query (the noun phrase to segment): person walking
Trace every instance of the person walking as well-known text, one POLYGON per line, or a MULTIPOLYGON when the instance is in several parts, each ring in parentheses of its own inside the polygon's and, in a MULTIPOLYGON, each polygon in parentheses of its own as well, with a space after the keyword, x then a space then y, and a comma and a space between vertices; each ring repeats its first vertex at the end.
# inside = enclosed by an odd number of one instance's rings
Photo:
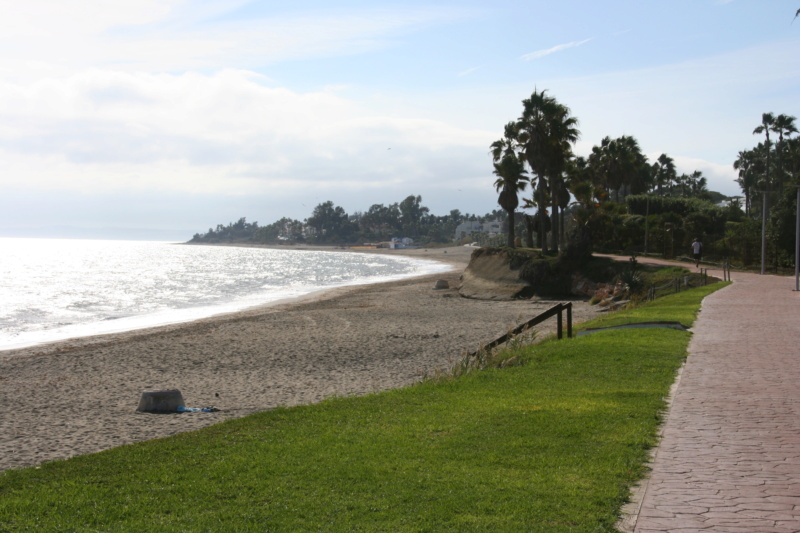
POLYGON ((698 267, 702 256, 702 242, 700 242, 699 238, 695 237, 695 238, 691 245, 696 267, 698 267))

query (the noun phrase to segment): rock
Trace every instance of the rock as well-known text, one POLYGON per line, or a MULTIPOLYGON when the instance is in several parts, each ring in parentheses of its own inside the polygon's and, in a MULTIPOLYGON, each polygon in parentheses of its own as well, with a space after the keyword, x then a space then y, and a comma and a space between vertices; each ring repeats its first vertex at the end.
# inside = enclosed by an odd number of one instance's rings
POLYGON ((148 391, 144 391, 141 396, 137 410, 141 412, 153 412, 157 413, 176 412, 179 406, 184 406, 185 402, 180 391, 175 388, 170 390, 148 391))
POLYGON ((571 294, 575 296, 586 297, 593 297, 598 289, 598 285, 577 273, 573 274, 572 283, 571 294))
POLYGON ((449 283, 447 280, 441 279, 435 282, 434 288, 435 290, 448 289, 450 288, 449 283))

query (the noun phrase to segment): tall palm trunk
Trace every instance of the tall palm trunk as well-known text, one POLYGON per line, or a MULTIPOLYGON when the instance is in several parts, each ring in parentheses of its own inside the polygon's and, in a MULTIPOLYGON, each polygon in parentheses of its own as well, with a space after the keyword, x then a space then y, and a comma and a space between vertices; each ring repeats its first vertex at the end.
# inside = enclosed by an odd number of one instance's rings
POLYGON ((526 236, 525 234, 527 248, 534 248, 535 246, 534 240, 535 224, 535 216, 524 214, 524 221, 526 229, 526 236))
POLYGON ((515 226, 514 222, 515 216, 515 210, 507 210, 507 221, 508 225, 507 240, 507 245, 510 249, 515 247, 515 226))
POLYGON ((559 210, 559 206, 558 181, 554 178, 551 177, 551 203, 552 207, 551 220, 551 236, 552 248, 555 252, 559 252, 559 239, 560 233, 559 229, 560 225, 559 210))
POLYGON ((545 180, 540 177, 538 184, 539 194, 542 202, 539 209, 540 221, 538 234, 538 238, 542 252, 545 253, 549 251, 547 245, 547 213, 544 204, 544 200, 547 196, 544 181, 545 180))

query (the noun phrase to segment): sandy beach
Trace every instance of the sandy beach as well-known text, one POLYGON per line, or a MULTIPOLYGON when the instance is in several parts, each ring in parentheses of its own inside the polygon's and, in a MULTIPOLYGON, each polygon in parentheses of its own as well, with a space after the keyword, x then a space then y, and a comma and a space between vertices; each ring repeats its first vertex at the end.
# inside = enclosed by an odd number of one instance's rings
MULTIPOLYGON (((454 248, 371 252, 399 254, 445 262, 454 267, 447 273, 381 284, 341 288, 295 300, 184 324, 72 340, 24 349, 0 351, 0 399, 4 408, 0 420, 0 470, 24 467, 196 429, 274 407, 313 403, 334 395, 357 395, 409 385, 442 368, 447 368, 462 355, 504 334, 507 330, 563 300, 479 301, 458 296, 459 278, 469 260, 472 248, 454 248), (143 390, 180 389, 188 407, 213 406, 221 410, 213 413, 155 414, 135 412, 143 390), (450 289, 433 290, 438 279, 448 280, 450 289)), ((600 310, 574 299, 574 321, 579 323, 595 316, 600 310)), ((554 320, 538 329, 543 336, 555 328, 554 320)))

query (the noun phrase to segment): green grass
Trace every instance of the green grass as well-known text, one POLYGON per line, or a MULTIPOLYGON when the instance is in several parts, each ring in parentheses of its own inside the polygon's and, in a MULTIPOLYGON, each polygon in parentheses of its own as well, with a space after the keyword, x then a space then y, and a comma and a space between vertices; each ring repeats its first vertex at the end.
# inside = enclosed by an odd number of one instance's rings
MULTIPOLYGON (((664 399, 684 356, 690 333, 666 329, 614 330, 562 341, 552 341, 519 349, 522 366, 473 372, 455 379, 433 380, 412 387, 363 397, 331 399, 316 405, 273 410, 190 433, 0 474, 0 531, 573 531, 611 531, 632 484, 643 475, 648 449, 653 447, 664 399)), ((637 309, 618 312, 614 319, 692 321, 702 298, 722 284, 669 296, 637 309)))

